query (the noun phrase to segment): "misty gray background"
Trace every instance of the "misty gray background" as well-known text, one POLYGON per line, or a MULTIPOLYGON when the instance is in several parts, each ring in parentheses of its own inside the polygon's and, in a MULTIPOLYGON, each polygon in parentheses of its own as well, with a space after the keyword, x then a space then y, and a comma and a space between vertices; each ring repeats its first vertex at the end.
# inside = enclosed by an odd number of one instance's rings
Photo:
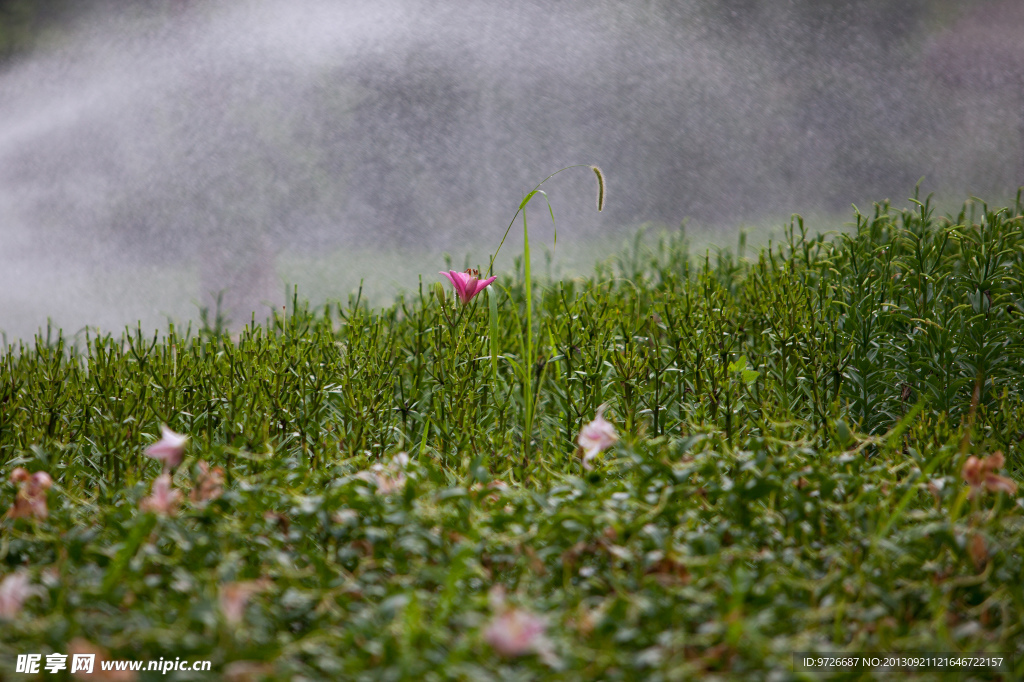
MULTIPOLYGON (((562 173, 547 186, 559 226, 558 252, 596 254, 644 224, 707 230, 733 238, 739 224, 769 225, 795 212, 848 220, 851 208, 887 198, 902 206, 918 181, 950 203, 975 195, 1007 202, 1024 179, 1024 2, 754 0, 455 2, 290 0, 107 2, 81 2, 26 52, 0 63, 0 328, 10 339, 29 336, 50 318, 71 333, 91 324, 111 332, 140 320, 148 330, 194 318, 213 290, 225 290, 225 306, 237 323, 282 304, 286 282, 317 303, 346 296, 362 281, 375 302, 437 278, 446 251, 455 265, 486 263, 523 194, 553 170, 576 163, 601 165, 610 183, 606 210, 596 213, 594 177, 583 169, 562 173)), ((550 220, 540 205, 530 214, 540 241, 550 241, 550 220)), ((503 256, 521 248, 521 233, 514 230, 503 256)))

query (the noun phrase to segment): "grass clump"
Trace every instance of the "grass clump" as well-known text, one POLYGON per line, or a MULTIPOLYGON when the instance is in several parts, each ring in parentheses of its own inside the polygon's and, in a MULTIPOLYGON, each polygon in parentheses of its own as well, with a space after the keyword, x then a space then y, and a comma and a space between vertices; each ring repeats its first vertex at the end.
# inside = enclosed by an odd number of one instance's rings
POLYGON ((584 279, 531 282, 528 258, 465 304, 426 285, 385 309, 372 310, 357 297, 312 311, 295 296, 289 309, 232 337, 220 327, 70 338, 57 331, 5 351, 0 366, 0 506, 28 511, 1 520, 0 574, 28 583, 23 599, 0 615, 0 656, 68 651, 86 641, 113 659, 211 659, 217 675, 251 674, 276 679, 687 679, 710 675, 748 679, 795 679, 793 652, 999 652, 1016 658, 979 676, 1024 676, 1024 499, 1020 497, 1024 340, 1024 220, 1020 203, 1004 210, 970 202, 958 215, 936 217, 927 200, 904 212, 880 203, 845 235, 811 235, 795 217, 784 238, 747 260, 726 252, 692 258, 682 233, 665 234, 652 249, 637 244, 584 279), (172 478, 158 485, 161 464, 144 454, 163 424, 191 438, 172 478), (601 409, 620 435, 584 467, 577 436, 601 409), (17 469, 48 472, 52 486, 32 485, 17 469))

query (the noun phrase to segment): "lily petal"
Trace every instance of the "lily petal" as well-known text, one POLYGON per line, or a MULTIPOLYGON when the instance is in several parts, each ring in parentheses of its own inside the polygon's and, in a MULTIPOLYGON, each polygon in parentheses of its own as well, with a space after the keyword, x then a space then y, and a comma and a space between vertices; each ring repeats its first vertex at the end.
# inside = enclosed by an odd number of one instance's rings
POLYGON ((459 275, 463 274, 455 271, 439 272, 439 274, 446 276, 452 284, 458 297, 462 300, 464 296, 465 289, 463 281, 459 275))
POLYGON ((164 461, 166 469, 171 469, 177 466, 182 460, 188 436, 176 433, 165 425, 161 425, 162 436, 160 440, 152 444, 144 451, 147 456, 164 461))
POLYGON ((484 280, 479 280, 476 284, 475 289, 469 298, 471 298, 478 294, 490 285, 496 278, 496 276, 493 276, 484 280))

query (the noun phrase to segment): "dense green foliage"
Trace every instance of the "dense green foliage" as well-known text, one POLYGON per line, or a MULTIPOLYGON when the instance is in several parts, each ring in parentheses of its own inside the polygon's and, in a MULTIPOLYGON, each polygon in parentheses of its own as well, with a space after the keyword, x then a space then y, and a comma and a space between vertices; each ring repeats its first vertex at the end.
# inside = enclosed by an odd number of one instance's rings
POLYGON ((848 234, 810 237, 796 218, 785 240, 748 259, 725 252, 692 259, 681 232, 637 242, 586 280, 534 281, 530 316, 523 274, 505 275, 466 306, 429 288, 377 312, 354 300, 313 312, 300 304, 233 337, 217 325, 159 336, 49 336, 7 350, 0 365, 0 503, 6 508, 17 492, 5 479, 15 465, 51 473, 50 518, 1 520, 0 574, 24 565, 40 588, 13 622, 0 621, 0 659, 31 651, 66 651, 70 639, 84 636, 122 658, 211 657, 217 670, 233 660, 263 660, 279 678, 686 679, 711 672, 747 679, 790 679, 793 651, 1015 652, 1017 676, 1024 670, 1024 497, 966 486, 960 474, 968 455, 1006 454, 1006 474, 1020 479, 1024 389, 1024 220, 1019 202, 1012 210, 969 205, 958 215, 936 219, 926 202, 902 213, 880 205, 848 234), (177 514, 159 515, 137 509, 160 465, 142 454, 163 423, 192 438, 174 484, 185 492, 196 485, 200 459, 226 469, 225 493, 211 502, 184 502, 177 514), (546 617, 550 652, 502 658, 482 635, 496 612, 487 595, 494 585, 505 586, 508 602, 546 617), (575 437, 603 403, 623 438, 584 471, 575 437), (234 582, 264 579, 239 624, 226 618, 217 598, 234 582), (392 459, 401 450, 412 458, 404 469, 392 459))

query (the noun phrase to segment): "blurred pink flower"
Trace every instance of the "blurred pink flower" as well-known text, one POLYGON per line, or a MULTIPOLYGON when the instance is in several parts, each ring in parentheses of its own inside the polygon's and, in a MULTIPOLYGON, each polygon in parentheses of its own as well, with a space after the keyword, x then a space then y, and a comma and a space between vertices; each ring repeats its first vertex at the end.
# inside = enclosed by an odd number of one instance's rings
POLYGON ((182 435, 173 431, 165 425, 161 425, 162 438, 148 447, 144 451, 147 456, 164 461, 164 470, 168 471, 179 465, 182 460, 188 436, 182 435))
POLYGON ((31 586, 28 575, 23 571, 18 571, 6 576, 0 583, 0 619, 13 620, 20 612, 25 601, 31 596, 37 592, 37 588, 31 586))
POLYGON ((603 414, 607 406, 603 404, 598 409, 594 420, 582 428, 578 437, 578 443, 583 451, 583 465, 586 470, 592 470, 590 460, 602 451, 610 447, 619 439, 614 427, 611 423, 604 419, 603 414))
POLYGON ((406 452, 398 452, 386 468, 379 462, 371 466, 369 470, 357 474, 358 478, 375 484, 377 495, 388 495, 399 491, 404 488, 407 478, 404 470, 410 461, 406 452))
POLYGON ((475 483, 470 487, 470 491, 484 504, 490 504, 498 502, 501 498, 501 493, 509 488, 502 480, 493 480, 485 486, 479 482, 475 483))
POLYGON ((1010 478, 998 475, 995 472, 1002 468, 1006 462, 1002 451, 997 451, 991 455, 980 459, 975 456, 970 456, 965 463, 961 472, 963 479, 972 487, 972 495, 976 495, 984 489, 994 492, 1001 491, 1011 495, 1017 491, 1017 484, 1010 478))
POLYGON ((48 518, 47 491, 52 485, 52 478, 42 470, 30 475, 24 468, 18 467, 11 472, 10 482, 20 485, 14 503, 6 513, 9 518, 33 517, 42 520, 48 518))
POLYGON ((540 617, 521 609, 512 608, 496 616, 487 627, 484 632, 484 637, 490 646, 503 656, 513 657, 536 652, 539 641, 543 636, 547 623, 540 617))
POLYGON ((539 655, 548 664, 555 665, 557 661, 551 642, 544 634, 547 626, 545 619, 524 609, 506 606, 503 586, 497 585, 490 590, 488 597, 491 608, 496 614, 482 633, 485 641, 501 656, 514 657, 532 653, 539 655))
POLYGON ((257 580, 234 582, 223 585, 220 590, 220 607, 226 621, 229 625, 236 626, 242 622, 245 609, 251 596, 269 588, 271 584, 269 579, 264 578, 257 580))
POLYGON ((377 487, 377 494, 386 495, 394 493, 404 489, 406 477, 403 471, 385 471, 382 466, 378 463, 371 468, 372 474, 372 481, 376 483, 377 487))
POLYGON ((458 272, 453 270, 439 273, 447 277, 452 284, 459 299, 465 304, 467 303, 496 279, 495 275, 481 281, 479 277, 479 271, 475 269, 470 269, 464 272, 458 272))
POLYGON ((182 496, 181 492, 173 489, 171 485, 171 477, 169 473, 163 473, 154 480, 151 495, 141 500, 139 504, 139 509, 144 512, 152 512, 159 515, 172 515, 176 510, 182 496))
POLYGON ((221 467, 210 468, 207 462, 203 461, 199 461, 198 466, 200 473, 197 479, 196 485, 190 494, 190 498, 194 504, 204 504, 209 501, 219 498, 223 492, 224 472, 221 467))

